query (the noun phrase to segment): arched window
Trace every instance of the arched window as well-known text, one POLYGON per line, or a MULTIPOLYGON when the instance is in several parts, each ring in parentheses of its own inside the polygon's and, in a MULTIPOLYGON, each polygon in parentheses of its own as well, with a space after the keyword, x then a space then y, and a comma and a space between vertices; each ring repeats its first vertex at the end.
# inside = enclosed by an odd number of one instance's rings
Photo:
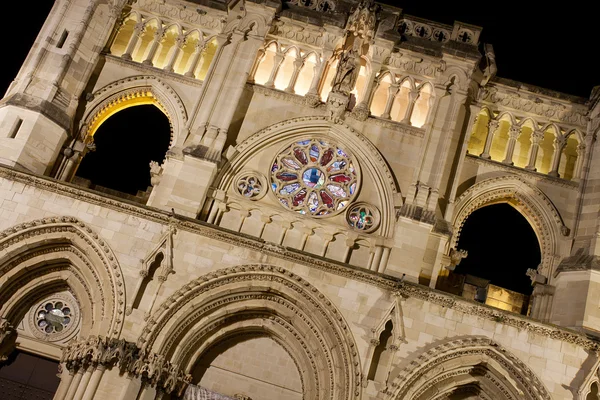
POLYGON ((257 69, 254 75, 254 81, 256 84, 265 85, 269 80, 274 67, 274 59, 277 52, 277 45, 274 41, 264 50, 264 53, 261 58, 257 69))
POLYGON ((579 142, 576 135, 573 133, 568 136, 562 149, 559 167, 558 171, 561 178, 569 180, 576 178, 575 173, 577 163, 579 142))
POLYGON ((354 97, 350 106, 356 105, 365 95, 364 91, 365 91, 367 80, 368 78, 367 63, 365 58, 361 58, 360 62, 361 64, 356 82, 354 88, 351 93, 354 97))
POLYGON ((110 53, 115 56, 119 57, 124 54, 131 39, 133 35, 135 27, 138 22, 138 18, 136 14, 131 14, 126 17, 118 31, 118 32, 114 39, 110 49, 110 53))
POLYGON ((294 72, 295 64, 294 66, 296 60, 299 55, 296 48, 293 47, 286 51, 284 58, 277 71, 277 74, 274 83, 276 89, 281 90, 285 90, 289 85, 294 72))
POLYGON ((197 46, 201 39, 199 31, 194 31, 186 36, 183 46, 182 46, 174 65, 174 72, 182 75, 186 73, 189 69, 189 63, 193 62, 193 57, 196 51, 197 46))
POLYGON ((410 93, 412 89, 411 82, 407 79, 402 82, 394 98, 393 104, 391 110, 391 119, 395 121, 402 122, 407 115, 406 114, 409 108, 410 100, 410 93))
POLYGON ((537 172, 546 174, 551 171, 554 154, 555 151, 554 144, 556 136, 556 132, 553 127, 549 127, 544 131, 543 138, 539 144, 539 148, 535 165, 537 172))
POLYGON ((519 136, 516 141, 513 155, 512 160, 515 166, 522 168, 524 168, 528 165, 529 161, 529 156, 531 151, 532 143, 531 137, 533 132, 535 128, 531 121, 525 121, 521 127, 521 132, 519 136))
POLYGON ((303 96, 307 94, 311 87, 314 76, 319 60, 315 53, 311 53, 305 58, 304 63, 300 71, 294 87, 294 92, 299 95, 303 96))
POLYGON ((111 190, 136 196, 139 191, 146 192, 151 183, 150 169, 149 165, 151 161, 162 163, 170 144, 171 136, 171 129, 169 120, 164 113, 150 102, 145 104, 120 110, 103 122, 92 134, 96 150, 85 155, 78 168, 74 182, 87 185, 97 190, 111 190))
POLYGON ((600 400, 600 396, 597 382, 594 382, 591 386, 590 394, 589 392, 587 396, 586 395, 586 400, 600 400))
POLYGON ((159 40, 157 37, 159 34, 159 29, 161 29, 161 24, 155 19, 146 22, 138 40, 134 50, 132 53, 132 59, 137 62, 142 62, 148 59, 154 41, 159 40))
POLYGON ((387 102, 390 94, 389 92, 392 81, 391 75, 389 73, 385 73, 379 80, 377 87, 374 93, 372 98, 370 110, 371 114, 375 116, 380 117, 385 113, 386 109, 387 102))
POLYGON ((479 156, 484 150, 486 141, 488 133, 488 124, 490 120, 490 115, 486 109, 482 109, 477 116, 477 120, 473 125, 472 132, 469 140, 467 152, 472 155, 479 156))
POLYGON ((410 120, 411 125, 417 127, 422 127, 425 123, 427 119, 428 114, 430 105, 430 101, 432 94, 432 89, 429 84, 425 84, 420 87, 414 106, 410 120))
POLYGON ((502 117, 499 122, 498 128, 494 132, 490 130, 489 135, 493 135, 490 151, 490 155, 492 160, 502 162, 506 156, 506 152, 509 139, 509 131, 511 124, 510 120, 507 119, 507 117, 502 117))
MULTIPOLYGON (((145 276, 143 277, 132 305, 132 309, 136 309, 140 308, 141 303, 142 299, 146 293, 149 284, 154 280, 155 274, 157 270, 161 265, 162 261, 164 260, 164 256, 162 252, 159 252, 155 257, 148 269, 145 276)), ((149 311, 146 307, 145 311, 149 311)))
POLYGON ((321 90, 320 92, 321 100, 325 102, 332 88, 333 80, 336 74, 339 61, 339 54, 334 59, 330 60, 325 72, 323 80, 321 84, 321 90))
POLYGON ((194 74, 196 78, 200 80, 204 80, 216 53, 217 48, 217 44, 216 39, 211 39, 206 45, 202 51, 202 53, 195 70, 194 74))
POLYGON ((391 360, 390 359, 392 353, 390 347, 392 341, 393 327, 392 321, 391 320, 386 323, 385 328, 381 333, 379 337, 379 342, 374 350, 368 374, 368 379, 382 383, 387 380, 388 367, 391 360))
POLYGON ((166 67, 169 62, 171 56, 173 52, 177 51, 177 40, 180 35, 178 27, 173 25, 166 29, 159 46, 159 48, 154 57, 152 61, 153 65, 158 68, 162 68, 166 67))

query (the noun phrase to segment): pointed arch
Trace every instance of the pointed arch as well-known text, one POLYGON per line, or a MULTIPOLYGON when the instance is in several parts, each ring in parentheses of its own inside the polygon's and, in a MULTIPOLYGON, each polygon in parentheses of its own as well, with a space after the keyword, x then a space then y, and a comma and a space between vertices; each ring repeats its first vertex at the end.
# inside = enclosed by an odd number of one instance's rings
MULTIPOLYGON (((236 175, 258 152, 269 146, 278 145, 311 136, 320 137, 329 137, 344 145, 354 156, 358 162, 363 176, 369 175, 370 183, 375 186, 375 193, 377 193, 381 215, 380 231, 382 236, 392 236, 395 217, 394 201, 401 197, 400 190, 397 185, 392 172, 383 156, 375 146, 361 133, 346 125, 332 122, 325 117, 301 117, 284 121, 265 128, 249 137, 237 146, 230 158, 229 164, 221 170, 215 181, 215 187, 223 191, 227 191, 236 175)), ((265 164, 266 169, 271 167, 265 164)))
POLYGON ((450 247, 455 248, 460 236, 460 232, 468 216, 476 210, 491 204, 508 203, 520 212, 528 221, 538 237, 542 254, 542 264, 538 272, 549 278, 553 272, 555 258, 564 252, 566 235, 568 231, 558 211, 550 200, 541 190, 515 175, 508 175, 484 180, 470 187, 457 199, 452 224, 454 233, 450 247))
POLYGON ((16 325, 41 294, 70 288, 80 304, 84 318, 81 330, 82 335, 104 335, 108 337, 118 337, 122 329, 125 309, 125 284, 122 272, 116 257, 106 242, 86 224, 73 217, 53 217, 24 223, 0 232, 0 248, 3 252, 0 261, 0 317, 8 320, 11 324, 16 325))
POLYGON ((138 340, 138 345, 145 351, 157 352, 189 373, 204 355, 224 340, 248 333, 263 334, 277 341, 290 355, 298 367, 303 387, 305 398, 340 399, 350 400, 358 397, 359 391, 353 390, 358 383, 356 367, 360 365, 355 343, 348 325, 337 309, 315 288, 302 278, 283 268, 261 264, 252 264, 215 271, 184 286, 164 302, 151 317, 138 340))
POLYGON ((458 390, 474 386, 479 388, 487 398, 499 399, 552 400, 548 390, 534 372, 524 363, 506 349, 487 337, 467 336, 444 340, 427 346, 421 351, 413 354, 396 367, 390 375, 390 387, 395 388, 383 398, 391 400, 419 400, 430 399, 441 392, 451 394, 458 390))

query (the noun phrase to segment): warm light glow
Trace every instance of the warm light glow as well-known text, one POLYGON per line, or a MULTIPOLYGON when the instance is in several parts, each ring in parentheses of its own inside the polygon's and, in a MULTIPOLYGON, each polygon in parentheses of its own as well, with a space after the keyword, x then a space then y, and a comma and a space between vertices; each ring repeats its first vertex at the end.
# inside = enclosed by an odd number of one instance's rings
POLYGON ((127 108, 142 105, 153 105, 160 109, 168 118, 168 114, 160 102, 156 99, 152 93, 148 91, 149 92, 141 92, 127 95, 126 97, 116 100, 100 111, 92 118, 88 128, 88 136, 93 137, 100 126, 109 118, 113 115, 127 108))
POLYGON ((151 21, 147 22, 145 27, 141 34, 140 38, 138 40, 135 48, 132 53, 132 59, 137 62, 143 62, 148 56, 155 38, 156 34, 158 30, 158 23, 155 19, 151 21))
POLYGON ((528 165, 529 161, 529 155, 531 148, 531 136, 533 131, 532 126, 527 125, 522 126, 520 135, 516 141, 513 155, 512 160, 515 166, 522 168, 524 168, 528 165))
POLYGON ((418 127, 422 127, 426 122, 429 110, 429 105, 431 97, 432 92, 431 85, 426 84, 421 87, 414 106, 410 121, 412 126, 418 127))
POLYGON ((535 165, 537 172, 548 174, 551 170, 554 153, 554 146, 555 134, 553 128, 548 128, 544 133, 543 139, 540 143, 536 161, 535 165))
POLYGON ((339 59, 336 58, 327 68, 327 73, 326 71, 325 77, 322 84, 321 94, 321 100, 325 102, 330 92, 331 92, 333 80, 335 76, 337 69, 339 59))
POLYGON ((350 92, 354 95, 357 105, 361 101, 364 96, 364 91, 366 86, 367 80, 367 71, 365 59, 361 59, 361 65, 354 89, 350 92))
POLYGON ((195 71, 194 73, 196 78, 200 80, 204 80, 216 53, 217 47, 216 40, 213 39, 206 45, 203 51, 195 71))
POLYGON ((190 67, 189 63, 193 60, 193 56, 195 52, 197 43, 200 41, 198 32, 193 32, 192 34, 188 35, 184 44, 178 56, 174 66, 174 71, 177 73, 182 75, 186 73, 190 67))
POLYGON ((405 80, 401 85, 398 91, 395 96, 393 104, 391 110, 391 119, 399 122, 403 120, 407 111, 409 102, 409 96, 411 89, 411 85, 409 81, 405 80))
POLYGON ((267 83, 271 75, 274 65, 274 58, 276 54, 277 50, 277 45, 273 42, 265 49, 265 53, 260 61, 259 65, 255 73, 254 78, 254 82, 257 84, 263 85, 267 83))
POLYGON ((274 82, 275 88, 281 90, 285 90, 289 85, 295 68, 294 63, 297 57, 297 50, 294 48, 290 48, 285 54, 284 59, 279 68, 277 72, 276 78, 274 82))
POLYGON ((478 115, 472 131, 468 146, 468 153, 472 155, 479 156, 484 150, 486 140, 488 132, 488 124, 490 119, 489 116, 483 109, 478 115))
POLYGON ((493 307, 516 313, 521 313, 525 300, 526 296, 520 293, 516 292, 493 285, 489 284, 488 287, 487 297, 485 303, 493 307))
POLYGON ((294 89, 295 93, 302 96, 306 95, 310 89, 314 76, 316 68, 317 62, 317 58, 315 54, 311 53, 305 60, 302 68, 298 76, 294 89))
POLYGON ((179 33, 176 28, 173 26, 168 29, 164 35, 159 47, 159 50, 157 51, 153 60, 153 65, 158 68, 164 68, 168 63, 173 52, 177 50, 176 40, 178 39, 179 33))
POLYGON ((560 177, 564 179, 571 180, 574 178, 575 169, 577 162, 577 156, 578 158, 577 149, 579 143, 575 134, 571 134, 568 138, 564 147, 562 151, 561 156, 558 172, 560 177))
POLYGON ((494 135, 492 141, 490 152, 490 156, 492 160, 502 162, 506 156, 506 152, 509 136, 510 122, 505 120, 501 120, 497 129, 495 132, 488 132, 494 135))
POLYGON ((381 78, 373 96, 370 109, 371 114, 380 118, 385 111, 385 109, 389 95, 389 89, 392 83, 390 75, 386 74, 383 78, 381 78))
POLYGON ((134 15, 130 15, 123 23, 116 36, 110 49, 110 53, 115 56, 119 57, 123 55, 133 34, 135 26, 137 22, 134 15))

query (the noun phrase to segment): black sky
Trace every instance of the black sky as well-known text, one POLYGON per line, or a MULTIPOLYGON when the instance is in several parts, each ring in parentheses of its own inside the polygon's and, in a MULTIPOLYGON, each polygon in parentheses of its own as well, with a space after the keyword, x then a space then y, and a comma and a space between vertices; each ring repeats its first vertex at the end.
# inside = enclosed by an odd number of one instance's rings
MULTIPOLYGON (((443 2, 387 0, 383 2, 402 8, 408 14, 449 24, 456 20, 484 27, 481 40, 494 45, 499 76, 587 98, 593 86, 600 85, 600 75, 597 65, 598 52, 597 13, 593 6, 594 1, 584 2, 573 1, 557 3, 516 1, 488 2, 447 1, 443 2)), ((0 73, 0 93, 4 92, 16 74, 52 5, 53 0, 38 0, 34 3, 22 1, 11 2, 11 13, 4 13, 4 30, 8 35, 3 44, 5 50, 0 73)))

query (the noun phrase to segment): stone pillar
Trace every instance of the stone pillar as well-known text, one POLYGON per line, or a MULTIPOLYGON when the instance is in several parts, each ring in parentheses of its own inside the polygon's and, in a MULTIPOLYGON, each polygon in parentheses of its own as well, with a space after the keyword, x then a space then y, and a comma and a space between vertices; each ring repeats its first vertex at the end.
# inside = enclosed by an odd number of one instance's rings
POLYGON ((384 247, 383 250, 381 260, 379 264, 378 271, 378 272, 383 273, 385 272, 389 259, 391 251, 392 250, 388 247, 384 247))
POLYGON ((293 93, 295 92, 294 88, 299 74, 304 64, 304 61, 300 55, 301 54, 298 54, 296 59, 294 62, 294 70, 287 88, 284 90, 289 93, 293 93))
POLYGON ((376 246, 375 249, 371 263, 369 269, 376 271, 379 271, 379 267, 381 262, 382 257, 384 248, 381 246, 376 246))
POLYGON ((181 34, 177 39, 173 49, 172 52, 171 56, 168 62, 164 68, 162 69, 168 72, 174 72, 174 65, 180 52, 185 44, 185 37, 181 34))
POLYGON ((333 55, 333 51, 328 50, 324 50, 322 54, 322 60, 315 65, 314 74, 311 84, 311 86, 307 94, 308 95, 319 96, 319 85, 324 77, 323 76, 327 62, 333 55))
POLYGON ((499 126, 499 121, 495 120, 490 120, 488 123, 488 132, 487 134, 483 152, 480 155, 480 157, 486 159, 490 159, 490 151, 493 138, 494 135, 499 126))
POLYGON ((409 94, 409 101, 404 117, 401 122, 405 124, 410 125, 411 124, 410 120, 414 109, 415 103, 419 95, 419 92, 415 90, 411 90, 409 94))
POLYGON ((61 380, 58 388, 53 399, 56 400, 63 400, 65 397, 75 374, 74 371, 67 369, 64 363, 59 366, 62 371, 61 376, 61 380))
MULTIPOLYGON (((72 379, 67 391, 66 395, 64 396, 64 400, 73 400, 76 392, 79 387, 81 381, 84 373, 84 369, 83 368, 79 368, 72 379)), ((56 398, 56 400, 61 400, 58 398, 56 398)))
POLYGON ((388 90, 388 96, 383 114, 379 117, 386 119, 390 119, 391 117, 391 108, 392 108, 395 97, 400 87, 396 84, 391 84, 388 90))
POLYGON ((513 165, 514 163, 512 160, 515 146, 518 139, 521 133, 521 126, 512 125, 509 130, 509 140, 507 146, 506 154, 505 159, 501 162, 508 165, 513 165))
POLYGON ((190 64, 189 69, 185 72, 184 76, 195 78, 195 74, 194 72, 198 65, 201 58, 203 52, 206 47, 206 42, 199 40, 195 47, 190 64))
POLYGON ((584 159, 586 154, 585 149, 586 151, 586 147, 585 143, 580 143, 577 147, 577 159, 573 175, 572 181, 577 182, 581 181, 582 168, 584 159))
POLYGON ((92 373, 94 371, 95 367, 91 365, 89 365, 85 370, 77 388, 77 389, 73 398, 73 400, 82 400, 89 383, 91 379, 92 373))
POLYGON ((274 82, 276 78, 276 75, 278 71, 280 66, 284 60, 285 56, 284 54, 278 51, 274 57, 274 63, 269 77, 267 81, 264 85, 266 87, 270 88, 274 88, 274 82))
POLYGON ((135 26, 132 36, 130 38, 125 51, 120 57, 126 60, 132 60, 132 53, 134 50, 144 29, 144 25, 142 22, 138 22, 135 26))
POLYGON ((162 27, 159 27, 155 33, 155 34, 146 58, 142 61, 142 64, 150 66, 154 65, 153 64, 153 59, 159 46, 164 34, 162 27))
POLYGON ((560 161, 562 154, 562 150, 565 144, 565 139, 561 136, 555 138, 554 143, 554 152, 551 170, 548 174, 550 176, 557 177, 559 176, 558 171, 560 161))
POLYGON ((524 168, 531 171, 537 171, 535 166, 538 152, 539 148, 539 144, 542 140, 544 136, 544 132, 536 129, 532 132, 531 139, 532 145, 530 149, 528 165, 524 168))

